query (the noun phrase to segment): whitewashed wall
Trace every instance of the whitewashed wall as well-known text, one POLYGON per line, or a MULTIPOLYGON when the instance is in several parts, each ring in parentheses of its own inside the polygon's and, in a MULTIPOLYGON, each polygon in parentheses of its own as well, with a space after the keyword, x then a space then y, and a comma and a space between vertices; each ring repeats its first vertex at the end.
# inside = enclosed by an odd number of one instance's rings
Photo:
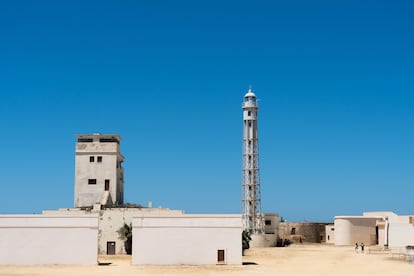
POLYGON ((192 265, 218 264, 218 250, 225 250, 225 264, 242 264, 242 242, 241 238, 242 228, 242 224, 241 215, 179 215, 181 216, 157 217, 134 217, 132 221, 133 225, 133 241, 132 264, 139 265, 143 264, 156 265, 175 265, 179 264, 192 265))
POLYGON ((388 246, 391 248, 400 247, 404 247, 410 245, 414 245, 414 226, 411 224, 407 222, 391 222, 389 223, 389 227, 388 246))
POLYGON ((0 265, 41 265, 54 264, 77 265, 93 265, 97 264, 98 234, 98 219, 97 215, 76 217, 62 216, 61 217, 40 215, 0 215, 0 265))

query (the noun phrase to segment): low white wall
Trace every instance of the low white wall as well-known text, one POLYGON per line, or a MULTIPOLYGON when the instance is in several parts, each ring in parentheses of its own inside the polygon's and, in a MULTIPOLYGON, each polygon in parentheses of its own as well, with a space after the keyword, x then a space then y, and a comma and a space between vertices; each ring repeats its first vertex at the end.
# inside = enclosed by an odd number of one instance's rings
POLYGON ((388 228, 389 226, 388 246, 391 248, 400 247, 404 247, 410 245, 414 245, 414 229, 413 225, 409 223, 397 222, 390 222, 388 228))
POLYGON ((49 264, 82 265, 92 265, 97 264, 98 218, 96 215, 91 216, 71 217, 66 216, 62 217, 39 215, 0 215, 0 265, 45 265, 49 264))
POLYGON ((251 248, 270 247, 275 247, 277 244, 277 238, 278 238, 277 234, 251 234, 251 240, 249 244, 251 248))
POLYGON ((134 217, 132 221, 133 227, 133 239, 132 264, 139 265, 143 264, 154 265, 175 265, 179 264, 192 265, 218 264, 218 250, 224 250, 225 254, 225 264, 235 264, 240 265, 242 262, 242 224, 241 215, 179 215, 181 216, 157 217, 134 217))

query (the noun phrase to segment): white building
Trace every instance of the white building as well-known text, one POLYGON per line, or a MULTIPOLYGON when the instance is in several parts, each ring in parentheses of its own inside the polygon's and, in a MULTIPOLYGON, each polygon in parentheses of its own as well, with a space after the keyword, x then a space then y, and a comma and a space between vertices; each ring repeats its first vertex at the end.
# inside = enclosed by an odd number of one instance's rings
POLYGON ((90 207, 96 204, 109 205, 116 205, 123 204, 124 178, 124 173, 122 165, 124 158, 120 152, 120 145, 121 137, 117 135, 92 134, 90 135, 77 135, 76 153, 75 162, 75 176, 74 207, 90 207))
POLYGON ((400 216, 392 212, 386 211, 388 212, 364 212, 362 216, 336 216, 334 221, 335 235, 335 245, 352 245, 363 242, 366 245, 376 245, 385 246, 391 248, 402 248, 410 245, 414 245, 414 216, 400 216))
POLYGON ((134 217, 132 222, 133 230, 133 249, 132 264, 139 265, 200 265, 223 264, 242 265, 242 220, 240 215, 180 215, 178 216, 161 217, 157 216, 152 217, 146 216, 134 217))
POLYGON ((98 215, 66 216, 32 215, 0 215, 0 265, 96 265, 98 262, 97 247, 98 239, 98 215))
POLYGON ((335 245, 353 245, 363 243, 366 245, 371 245, 378 244, 378 236, 376 232, 377 226, 377 221, 381 220, 381 217, 375 217, 353 216, 335 216, 334 220, 335 236, 335 245))
POLYGON ((123 172, 122 163, 124 159, 119 150, 120 137, 115 135, 91 134, 93 135, 78 135, 76 147, 75 197, 74 202, 75 208, 64 208, 56 210, 45 210, 42 215, 14 217, 0 216, 0 248, 4 249, 0 256, 0 264, 97 264, 97 254, 125 254, 125 242, 121 237, 119 231, 124 224, 133 225, 133 261, 137 264, 141 263, 168 264, 172 263, 199 264, 241 264, 242 240, 242 224, 241 215, 184 215, 182 210, 171 210, 164 208, 141 207, 133 204, 123 204, 123 172))

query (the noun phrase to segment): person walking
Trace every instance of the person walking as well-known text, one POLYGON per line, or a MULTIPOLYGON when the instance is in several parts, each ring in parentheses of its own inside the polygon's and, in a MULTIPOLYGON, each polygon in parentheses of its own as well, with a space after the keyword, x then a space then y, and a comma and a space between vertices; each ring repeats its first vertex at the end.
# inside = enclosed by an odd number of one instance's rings
POLYGON ((364 243, 361 243, 361 252, 364 253, 364 243))
POLYGON ((356 243, 355 246, 355 252, 358 253, 358 249, 359 249, 358 243, 356 243))

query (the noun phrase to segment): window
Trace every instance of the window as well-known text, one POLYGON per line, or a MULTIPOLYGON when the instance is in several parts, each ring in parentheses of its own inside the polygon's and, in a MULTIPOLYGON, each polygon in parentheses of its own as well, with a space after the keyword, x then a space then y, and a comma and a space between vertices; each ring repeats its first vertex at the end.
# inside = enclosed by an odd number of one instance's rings
POLYGON ((248 111, 248 116, 251 116, 251 111, 248 111))
POLYGON ((78 141, 80 143, 84 142, 85 143, 93 142, 93 139, 91 138, 79 138, 78 141))
POLYGON ((105 179, 105 191, 108 191, 109 189, 110 180, 109 179, 105 179))
POLYGON ((100 138, 99 142, 104 143, 113 143, 111 142, 119 144, 119 141, 115 138, 100 138))
POLYGON ((97 162, 101 163, 102 161, 102 156, 98 156, 97 158, 97 162))
POLYGON ((88 179, 88 184, 91 185, 95 185, 97 183, 96 179, 88 179))
POLYGON ((271 225, 271 220, 265 220, 265 225, 271 225))
POLYGON ((94 162, 94 156, 90 156, 90 162, 94 162))
POLYGON ((291 231, 291 235, 295 235, 296 233, 296 228, 292 228, 291 231))

